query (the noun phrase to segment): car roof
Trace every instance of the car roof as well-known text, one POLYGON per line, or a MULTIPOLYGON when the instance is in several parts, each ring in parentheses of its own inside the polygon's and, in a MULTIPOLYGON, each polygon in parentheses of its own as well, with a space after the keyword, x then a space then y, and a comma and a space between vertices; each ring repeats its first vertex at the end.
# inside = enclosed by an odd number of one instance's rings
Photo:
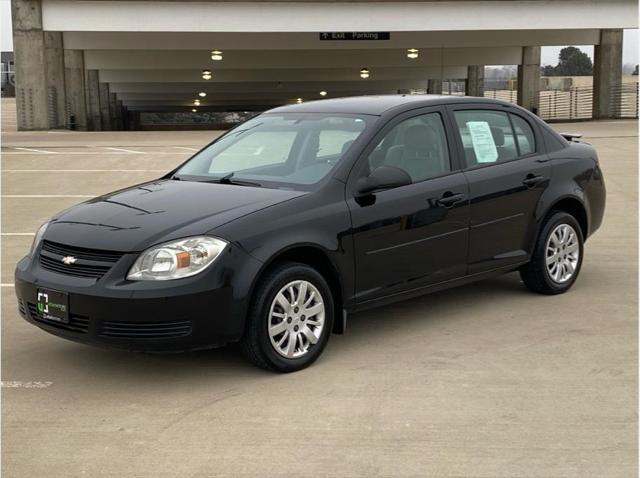
POLYGON ((421 95, 400 94, 396 95, 361 96, 316 100, 298 104, 281 106, 267 111, 266 113, 328 113, 351 114, 381 115, 390 110, 407 110, 434 105, 464 103, 480 103, 507 106, 512 105, 504 101, 486 98, 465 96, 435 95, 421 95))

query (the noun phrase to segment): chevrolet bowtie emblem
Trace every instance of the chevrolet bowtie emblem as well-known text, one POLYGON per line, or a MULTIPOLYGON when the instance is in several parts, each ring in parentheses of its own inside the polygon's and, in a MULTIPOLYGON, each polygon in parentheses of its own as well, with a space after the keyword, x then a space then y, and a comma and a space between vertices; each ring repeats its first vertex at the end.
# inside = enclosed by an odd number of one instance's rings
POLYGON ((71 256, 66 256, 61 259, 61 260, 64 264, 69 265, 70 265, 76 262, 77 260, 75 257, 71 256))

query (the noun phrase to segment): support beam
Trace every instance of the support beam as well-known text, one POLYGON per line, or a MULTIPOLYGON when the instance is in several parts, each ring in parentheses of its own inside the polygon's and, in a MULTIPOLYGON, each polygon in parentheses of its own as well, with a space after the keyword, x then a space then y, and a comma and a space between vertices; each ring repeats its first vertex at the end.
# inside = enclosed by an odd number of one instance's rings
POLYGON ((111 130, 110 110, 109 83, 99 83, 100 109, 102 130, 105 131, 111 130))
POLYGON ((44 71, 47 93, 48 127, 54 129, 60 129, 65 128, 65 105, 66 101, 65 92, 65 77, 64 62, 63 37, 61 32, 43 32, 44 38, 44 71))
POLYGON ((428 81, 428 85, 427 90, 428 94, 442 94, 442 87, 443 87, 441 79, 429 79, 428 81))
POLYGON ((86 70, 85 80, 86 90, 87 123, 88 129, 92 131, 101 131, 102 127, 100 103, 99 80, 99 74, 98 70, 86 70))
POLYGON ((622 72, 622 53, 623 29, 606 29, 600 31, 600 45, 595 45, 594 52, 593 102, 593 119, 616 118, 620 116, 620 108, 622 72))
POLYGON ((121 100, 117 100, 116 103, 116 114, 117 126, 117 130, 121 131, 124 130, 124 118, 123 103, 121 100))
POLYGON ((468 96, 484 97, 484 65, 469 65, 467 69, 467 75, 465 93, 468 96))
POLYGON ((539 103, 540 81, 541 76, 540 71, 541 48, 537 46, 528 46, 523 48, 522 62, 518 66, 518 81, 517 100, 519 105, 537 114, 539 103))
POLYGON ((87 116, 84 67, 83 54, 82 50, 65 50, 64 51, 65 77, 65 85, 67 108, 67 125, 70 129, 87 130, 87 116))
POLYGON ((12 10, 14 52, 15 58, 17 122, 18 130, 34 130, 47 129, 49 125, 48 117, 46 77, 44 73, 44 39, 42 27, 42 13, 40 0, 15 0, 11 2, 12 10))
POLYGON ((118 130, 117 111, 117 98, 116 93, 110 93, 109 96, 110 121, 110 129, 116 131, 118 130))

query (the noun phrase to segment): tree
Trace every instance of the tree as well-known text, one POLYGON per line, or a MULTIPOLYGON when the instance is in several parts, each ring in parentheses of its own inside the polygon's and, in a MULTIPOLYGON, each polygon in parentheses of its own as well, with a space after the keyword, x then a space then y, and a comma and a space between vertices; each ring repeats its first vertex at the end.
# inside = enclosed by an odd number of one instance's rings
POLYGON ((632 73, 632 75, 638 76, 639 74, 639 66, 640 65, 636 64, 634 69, 632 73))
POLYGON ((543 68, 542 73, 546 76, 584 76, 593 74, 593 65, 591 60, 587 54, 575 47, 570 46, 562 49, 559 54, 558 64, 554 67, 548 65, 543 68))

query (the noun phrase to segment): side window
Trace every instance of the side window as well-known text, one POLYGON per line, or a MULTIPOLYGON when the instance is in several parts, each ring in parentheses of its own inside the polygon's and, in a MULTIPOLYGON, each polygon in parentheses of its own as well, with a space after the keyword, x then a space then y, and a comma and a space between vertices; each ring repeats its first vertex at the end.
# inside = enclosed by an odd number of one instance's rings
POLYGON ((535 135, 529 123, 519 116, 511 114, 511 116, 519 148, 520 155, 525 155, 533 153, 536 151, 535 140, 535 135))
POLYGON ((454 112, 456 123, 462 140, 467 166, 474 166, 480 164, 502 162, 514 159, 518 156, 517 148, 507 113, 490 110, 460 110, 454 112))
POLYGON ((369 157, 369 169, 372 170, 381 165, 395 166, 404 170, 410 175, 414 183, 430 178, 439 176, 451 171, 450 159, 442 117, 439 113, 429 113, 405 120, 394 127, 379 143, 369 157))

